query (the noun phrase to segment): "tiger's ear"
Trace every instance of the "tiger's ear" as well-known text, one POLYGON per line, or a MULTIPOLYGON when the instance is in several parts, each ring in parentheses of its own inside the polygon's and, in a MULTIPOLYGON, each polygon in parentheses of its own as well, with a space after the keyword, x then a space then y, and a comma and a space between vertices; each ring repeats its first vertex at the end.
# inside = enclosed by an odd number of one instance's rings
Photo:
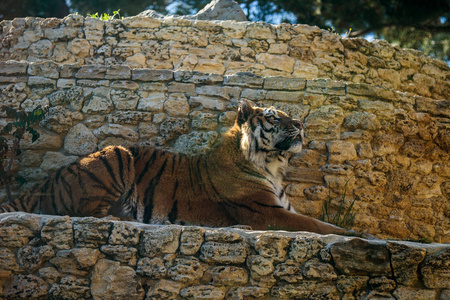
POLYGON ((248 101, 244 100, 240 103, 237 113, 237 117, 236 121, 239 126, 240 126, 246 122, 248 120, 249 116, 253 114, 254 110, 252 106, 248 101))

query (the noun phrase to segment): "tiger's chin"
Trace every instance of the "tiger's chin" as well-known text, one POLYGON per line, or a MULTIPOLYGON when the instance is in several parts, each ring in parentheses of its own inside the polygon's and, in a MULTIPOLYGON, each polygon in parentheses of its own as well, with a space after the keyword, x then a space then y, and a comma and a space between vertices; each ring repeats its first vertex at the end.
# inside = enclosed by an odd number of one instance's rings
POLYGON ((301 140, 297 140, 292 143, 292 145, 286 151, 291 153, 293 154, 297 154, 301 152, 302 148, 302 142, 301 140))

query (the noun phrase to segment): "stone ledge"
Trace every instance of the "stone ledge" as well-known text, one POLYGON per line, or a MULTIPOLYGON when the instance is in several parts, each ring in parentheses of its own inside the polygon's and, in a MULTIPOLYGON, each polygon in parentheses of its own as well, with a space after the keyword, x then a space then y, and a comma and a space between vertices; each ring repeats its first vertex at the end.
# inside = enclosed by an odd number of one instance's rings
POLYGON ((320 235, 303 232, 265 231, 254 231, 235 228, 211 228, 171 225, 153 225, 93 218, 77 218, 19 213, 5 213, 0 215, 0 254, 2 296, 8 298, 54 298, 71 296, 100 299, 130 296, 134 299, 159 298, 181 295, 183 299, 205 296, 216 299, 244 299, 246 294, 280 299, 307 298, 346 299, 350 297, 395 297, 401 299, 413 299, 415 295, 421 295, 421 299, 438 299, 448 294, 450 289, 450 244, 425 244, 397 241, 370 240, 332 235, 320 235), (148 286, 141 283, 149 279, 152 283, 148 286))

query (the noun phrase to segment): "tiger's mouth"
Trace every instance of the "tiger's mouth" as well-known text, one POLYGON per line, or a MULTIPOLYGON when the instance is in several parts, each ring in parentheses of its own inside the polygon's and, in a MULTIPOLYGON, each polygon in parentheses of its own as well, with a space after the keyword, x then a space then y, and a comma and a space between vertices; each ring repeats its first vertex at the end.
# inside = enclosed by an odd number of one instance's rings
POLYGON ((287 151, 296 153, 301 151, 303 140, 303 136, 301 132, 291 136, 286 137, 285 139, 279 142, 275 145, 276 148, 283 151, 287 151))

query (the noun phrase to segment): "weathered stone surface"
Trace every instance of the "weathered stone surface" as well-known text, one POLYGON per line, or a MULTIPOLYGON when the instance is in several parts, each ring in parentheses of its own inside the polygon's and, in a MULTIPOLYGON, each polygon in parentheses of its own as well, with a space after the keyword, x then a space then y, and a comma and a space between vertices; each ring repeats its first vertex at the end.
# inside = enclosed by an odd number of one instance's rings
POLYGON ((17 260, 21 267, 31 272, 35 271, 39 268, 54 255, 54 251, 52 247, 48 245, 43 245, 42 240, 37 239, 35 238, 27 245, 19 249, 17 256, 17 260))
POLYGON ((149 289, 146 295, 148 299, 177 299, 179 295, 180 291, 180 290, 183 286, 181 283, 173 281, 165 280, 159 280, 153 287, 149 288, 149 289))
POLYGON ((8 299, 35 299, 49 295, 47 291, 47 286, 44 280, 40 278, 33 275, 15 275, 10 283, 4 288, 3 295, 8 299))
POLYGON ((87 299, 91 298, 90 288, 88 280, 84 279, 78 279, 74 276, 64 276, 58 284, 52 284, 52 285, 49 291, 50 297, 54 299, 87 299))
POLYGON ((252 277, 259 276, 263 276, 270 275, 274 270, 273 261, 270 259, 257 255, 252 255, 247 258, 247 264, 250 270, 252 277))
POLYGON ((216 287, 205 285, 201 285, 203 286, 193 286, 181 289, 180 294, 183 298, 188 299, 202 299, 207 300, 224 299, 225 295, 224 291, 216 287))
POLYGON ((295 284, 291 284, 279 285, 272 288, 271 293, 272 296, 279 299, 339 299, 339 294, 335 286, 328 283, 324 283, 312 281, 306 281, 299 283, 295 284))
POLYGON ((123 298, 142 299, 144 296, 144 290, 141 285, 139 278, 136 273, 132 268, 125 266, 121 266, 120 263, 105 259, 101 259, 95 266, 91 279, 91 292, 94 299, 116 299, 123 298))
POLYGON ((22 270, 18 263, 15 255, 10 249, 6 248, 0 248, 0 267, 2 270, 15 271, 20 271, 22 270))
POLYGON ((139 275, 151 278, 152 279, 158 279, 163 278, 165 277, 167 273, 167 269, 164 260, 160 258, 151 258, 145 257, 143 258, 142 258, 138 261, 136 271, 139 275))
POLYGON ((295 237, 292 241, 289 252, 289 258, 290 258, 298 262, 303 262, 312 258, 318 255, 319 251, 324 248, 324 243, 317 239, 306 237, 298 236, 300 237, 295 237))
POLYGON ((82 108, 82 112, 85 113, 95 114, 100 113, 107 113, 112 111, 114 107, 112 102, 110 93, 110 89, 105 87, 96 87, 92 92, 92 97, 84 102, 84 104, 82 108))
POLYGON ((141 239, 139 246, 139 252, 141 256, 153 257, 157 255, 162 253, 166 254, 170 253, 174 253, 178 250, 181 231, 181 228, 177 227, 167 226, 162 227, 151 231, 143 231, 141 239))
POLYGON ((137 108, 139 110, 157 112, 162 111, 164 103, 166 99, 166 97, 164 93, 151 93, 148 97, 142 98, 139 100, 137 108))
POLYGON ((107 243, 112 225, 109 221, 90 217, 82 218, 73 220, 74 240, 76 245, 82 247, 89 247, 94 248, 98 247, 107 243))
POLYGON ((303 280, 302 269, 302 263, 292 259, 287 259, 284 263, 280 263, 275 266, 274 275, 277 278, 282 281, 284 281, 290 283, 294 283, 299 282, 303 280))
POLYGON ((346 242, 338 242, 331 245, 330 248, 331 254, 336 266, 337 271, 342 274, 351 275, 368 275, 372 276, 381 275, 390 275, 391 271, 389 255, 385 245, 372 243, 359 239, 353 239, 346 242))
POLYGON ((109 125, 104 125, 97 129, 93 130, 93 132, 92 132, 96 137, 100 139, 104 139, 108 137, 114 137, 123 138, 132 141, 137 141, 139 138, 138 134, 132 129, 122 125, 116 124, 107 124, 109 125))
POLYGON ((244 21, 248 21, 244 13, 238 3, 232 0, 213 0, 202 9, 194 16, 190 16, 187 18, 191 18, 201 20, 227 20, 244 21))
POLYGON ((397 283, 402 284, 408 286, 415 286, 419 282, 418 273, 418 266, 424 259, 426 254, 426 250, 422 248, 412 247, 407 245, 390 242, 387 242, 386 246, 391 254, 391 262, 394 274, 397 283))
POLYGON ((248 282, 248 272, 246 269, 234 266, 220 266, 207 270, 204 274, 202 281, 215 286, 230 286, 243 285, 248 282))
POLYGON ((47 152, 43 158, 42 164, 40 166, 44 171, 49 172, 53 172, 76 161, 78 158, 78 156, 67 156, 63 154, 60 152, 49 152, 51 151, 47 152))
POLYGON ((106 254, 107 256, 112 258, 113 260, 125 263, 131 266, 135 266, 137 262, 137 258, 136 256, 137 252, 138 252, 136 248, 132 247, 129 247, 121 245, 103 245, 100 249, 102 253, 106 254))
POLYGON ((308 116, 305 120, 306 129, 305 130, 308 134, 308 138, 313 139, 337 139, 340 133, 339 124, 341 124, 344 117, 342 108, 335 106, 324 106, 317 109, 311 109, 311 110, 308 116))
POLYGON ((302 78, 296 78, 274 77, 269 77, 264 79, 264 89, 275 90, 304 90, 306 86, 306 80, 302 78))
POLYGON ((197 258, 193 257, 189 257, 187 258, 176 258, 173 262, 173 266, 167 270, 167 276, 173 280, 186 283, 191 283, 203 277, 204 272, 205 268, 202 264, 197 258))
POLYGON ((319 259, 315 258, 305 263, 303 270, 303 275, 308 279, 331 280, 329 281, 334 280, 337 278, 337 274, 336 274, 332 265, 330 264, 321 262, 319 259))
POLYGON ((278 262, 285 261, 287 254, 287 249, 290 242, 291 238, 285 236, 274 234, 263 234, 265 235, 256 236, 250 240, 251 244, 258 254, 264 257, 266 257, 278 262))
POLYGON ((204 240, 205 229, 200 227, 185 227, 182 231, 180 241, 180 253, 186 255, 195 255, 199 250, 204 240))
POLYGON ((393 292, 393 296, 397 299, 408 299, 427 300, 431 300, 436 299, 436 291, 432 290, 425 290, 400 286, 396 288, 397 289, 393 292))
POLYGON ((99 257, 100 253, 99 249, 85 248, 75 248, 68 250, 61 250, 57 252, 55 257, 49 260, 58 270, 60 272, 64 274, 68 274, 78 276, 86 276, 90 272, 92 268, 96 263, 99 257))
POLYGON ((425 286, 429 288, 450 288, 450 274, 448 271, 450 268, 450 248, 447 247, 440 251, 431 255, 427 255, 425 259, 421 265, 420 270, 425 286))
POLYGON ((83 124, 80 123, 70 129, 64 140, 64 149, 69 153, 75 155, 86 155, 95 152, 97 149, 97 139, 93 133, 83 124))
POLYGON ((170 140, 183 134, 185 134, 189 132, 189 120, 184 118, 176 118, 170 117, 165 120, 162 123, 160 127, 160 131, 163 136, 164 137, 168 140, 170 140))
POLYGON ((32 236, 34 232, 36 232, 40 229, 37 221, 34 216, 27 214, 21 214, 17 215, 11 214, 12 215, 7 215, 0 220, 0 247, 8 247, 12 248, 21 247, 25 245, 30 241, 32 236))
POLYGON ((45 241, 49 245, 57 249, 63 250, 67 250, 73 247, 73 228, 71 220, 68 216, 63 216, 61 217, 56 217, 46 220, 41 232, 41 236, 43 241, 45 241))
POLYGON ((185 95, 181 93, 172 93, 164 103, 163 108, 164 108, 164 112, 173 117, 187 117, 190 111, 190 107, 189 104, 185 95))
POLYGON ((218 242, 206 242, 201 246, 200 253, 200 259, 208 263, 234 264, 240 264, 244 262, 248 253, 250 248, 247 244, 241 243, 235 243, 231 244, 218 242))
POLYGON ((131 224, 123 222, 114 222, 111 234, 108 240, 108 244, 114 245, 118 245, 135 246, 138 244, 140 235, 142 231, 142 229, 135 226, 131 224))
POLYGON ((356 159, 357 155, 355 148, 353 143, 349 142, 341 141, 332 141, 326 143, 328 151, 328 161, 332 164, 341 164, 347 161, 351 161, 356 159))
POLYGON ((267 288, 261 287, 252 286, 248 287, 236 287, 229 289, 228 293, 227 294, 227 298, 235 300, 240 299, 256 298, 257 299, 262 298, 268 294, 269 294, 269 289, 267 288))

